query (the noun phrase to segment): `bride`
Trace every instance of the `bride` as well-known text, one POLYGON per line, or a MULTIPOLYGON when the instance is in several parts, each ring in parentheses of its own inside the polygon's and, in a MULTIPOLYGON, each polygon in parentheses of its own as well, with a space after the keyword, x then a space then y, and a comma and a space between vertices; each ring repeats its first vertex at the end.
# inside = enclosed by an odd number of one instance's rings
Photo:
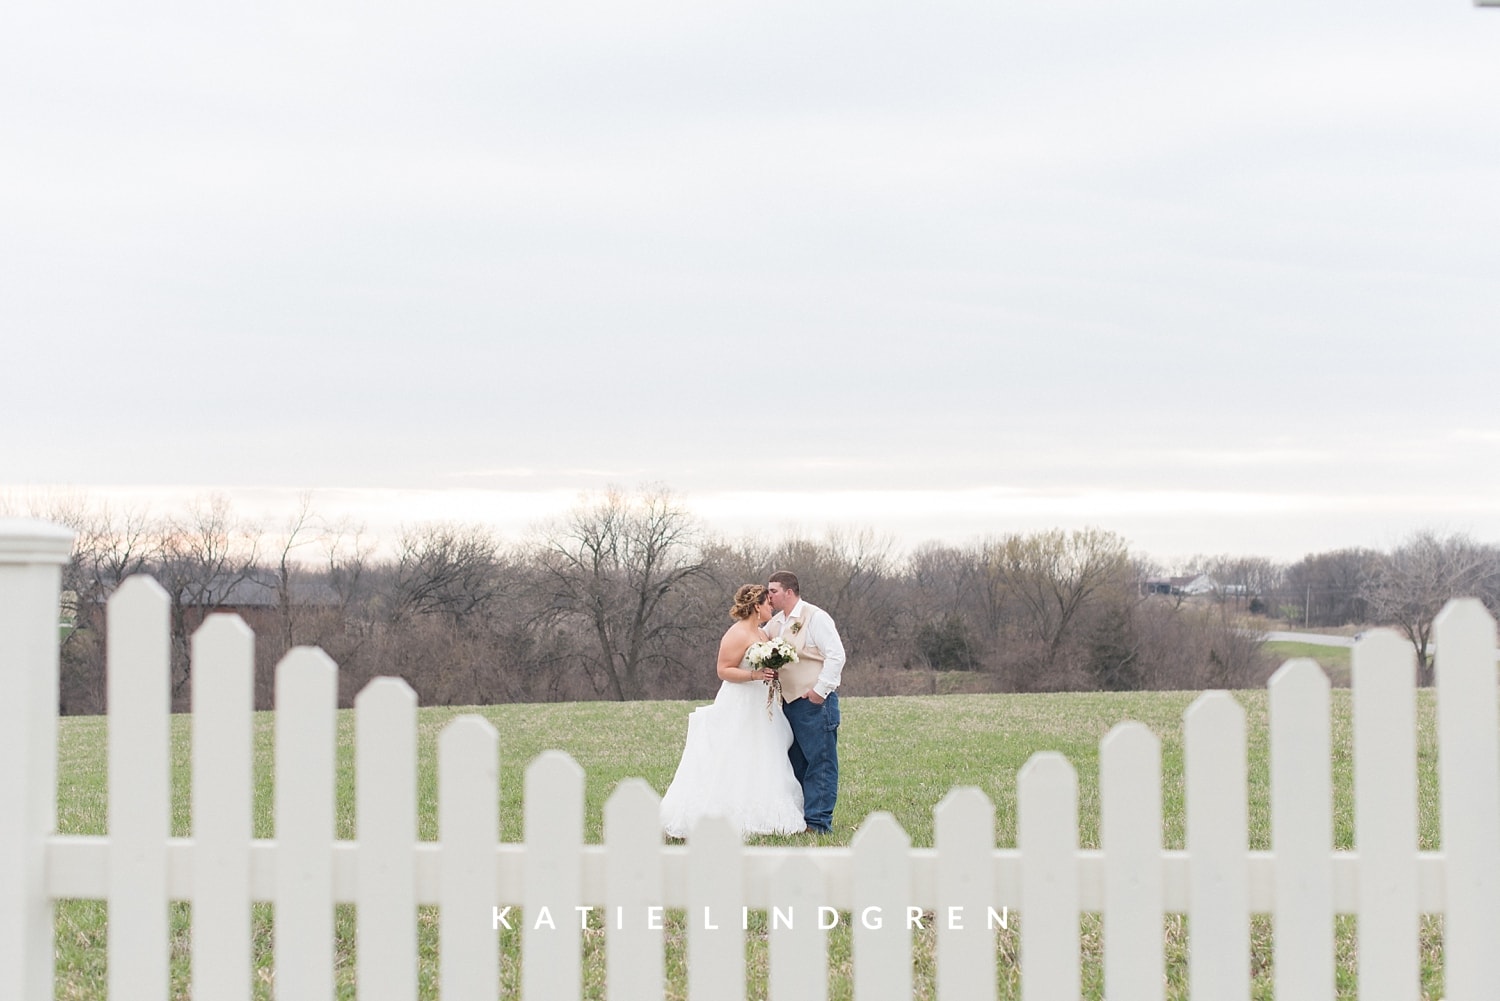
POLYGON ((787 754, 793 738, 779 696, 768 701, 768 682, 776 672, 752 668, 748 661, 748 647, 767 638, 761 627, 773 616, 767 586, 753 583, 737 589, 730 615, 736 621, 721 638, 716 671, 723 682, 713 704, 696 709, 689 715, 686 743, 675 776, 661 803, 661 823, 666 835, 683 839, 703 816, 716 815, 726 818, 743 834, 791 834, 805 830, 802 789, 794 776, 787 754))

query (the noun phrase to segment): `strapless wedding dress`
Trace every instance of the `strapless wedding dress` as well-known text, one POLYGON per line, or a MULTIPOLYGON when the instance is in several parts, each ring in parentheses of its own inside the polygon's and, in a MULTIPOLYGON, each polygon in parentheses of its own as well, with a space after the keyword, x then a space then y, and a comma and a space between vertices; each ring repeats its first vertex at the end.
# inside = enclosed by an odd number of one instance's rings
POLYGON ((767 686, 762 682, 735 683, 724 681, 713 703, 695 710, 689 716, 684 751, 671 784, 660 805, 663 831, 671 837, 686 837, 698 819, 711 815, 724 816, 743 834, 791 834, 805 830, 802 790, 792 771, 788 753, 793 737, 779 697, 767 708, 767 686))

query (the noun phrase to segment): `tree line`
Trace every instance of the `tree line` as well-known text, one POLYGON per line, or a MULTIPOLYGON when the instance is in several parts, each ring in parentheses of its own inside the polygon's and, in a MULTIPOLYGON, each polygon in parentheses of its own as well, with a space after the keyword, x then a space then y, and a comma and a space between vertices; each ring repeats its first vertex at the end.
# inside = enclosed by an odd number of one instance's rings
POLYGON ((272 706, 275 663, 294 645, 320 645, 339 663, 343 705, 374 675, 401 675, 424 703, 453 705, 588 699, 709 698, 717 687, 713 658, 734 587, 784 568, 799 574, 805 596, 834 615, 850 654, 843 691, 864 695, 981 691, 1122 690, 1260 686, 1274 667, 1250 615, 1263 612, 1299 627, 1386 621, 1425 647, 1433 614, 1454 594, 1478 594, 1494 608, 1500 587, 1500 550, 1462 537, 1420 533, 1390 552, 1340 550, 1285 564, 1255 557, 1197 557, 1192 568, 1213 581, 1204 597, 1152 593, 1163 572, 1114 533, 1097 529, 998 534, 959 545, 929 543, 904 553, 871 530, 772 539, 727 539, 710 533, 669 489, 607 490, 519 539, 504 539, 479 524, 427 523, 406 527, 382 555, 360 527, 319 517, 308 497, 285 523, 265 526, 240 517, 224 496, 205 496, 177 515, 158 517, 75 498, 35 505, 23 512, 68 525, 79 534, 64 583, 71 626, 62 644, 62 710, 86 714, 104 710, 105 600, 122 581, 137 572, 154 575, 171 602, 173 708, 191 706, 191 634, 213 611, 234 610, 257 631, 256 704, 272 706))

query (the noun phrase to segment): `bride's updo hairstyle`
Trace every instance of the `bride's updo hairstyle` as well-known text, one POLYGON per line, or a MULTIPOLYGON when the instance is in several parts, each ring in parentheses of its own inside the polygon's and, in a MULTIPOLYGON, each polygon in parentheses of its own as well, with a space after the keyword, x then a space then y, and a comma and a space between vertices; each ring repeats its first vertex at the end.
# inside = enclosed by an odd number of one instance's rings
POLYGON ((754 615, 757 607, 766 600, 768 592, 767 586, 760 584, 745 584, 735 591, 733 604, 730 610, 731 617, 736 620, 748 619, 754 615))

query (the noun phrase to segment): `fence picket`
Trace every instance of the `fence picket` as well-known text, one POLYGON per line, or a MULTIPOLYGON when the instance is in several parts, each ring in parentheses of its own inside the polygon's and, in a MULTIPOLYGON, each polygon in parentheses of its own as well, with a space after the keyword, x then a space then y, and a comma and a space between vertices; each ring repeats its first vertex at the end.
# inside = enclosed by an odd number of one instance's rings
POLYGON ((1269 682, 1272 836, 1275 855, 1274 976, 1276 995, 1311 1000, 1334 997, 1335 977, 1331 858, 1332 842, 1332 806, 1329 679, 1318 663, 1309 659, 1293 659, 1277 671, 1269 682))
POLYGON ((362 1001, 408 1001, 415 996, 417 939, 413 848, 416 837, 416 694, 403 679, 383 676, 372 680, 355 698, 356 732, 356 832, 358 840, 357 937, 357 977, 362 1001))
POLYGON ((321 1001, 333 995, 334 912, 331 881, 331 859, 335 830, 335 719, 338 675, 334 663, 320 650, 302 647, 290 651, 279 663, 276 670, 275 787, 276 884, 274 945, 277 1001, 321 1001))
POLYGON ((996 993, 994 934, 988 928, 988 911, 994 899, 995 810, 989 798, 978 788, 964 787, 951 790, 934 808, 934 845, 937 855, 936 894, 936 984, 938 996, 945 1000, 995 1001, 996 993))
MULTIPOLYGON (((795 923, 790 927, 775 920, 775 913, 768 914, 768 1001, 826 1001, 828 964, 826 939, 819 909, 823 899, 824 879, 821 871, 806 855, 791 855, 776 868, 771 878, 771 898, 786 909, 795 923)), ((859 914, 851 916, 858 928, 859 914)))
POLYGON ((1445 990, 1448 997, 1459 1001, 1488 996, 1500 979, 1500 841, 1500 732, 1495 669, 1496 630, 1494 621, 1477 599, 1450 600, 1433 624, 1437 648, 1436 675, 1438 694, 1442 843, 1446 860, 1448 897, 1444 932, 1445 990))
POLYGON ((581 880, 581 847, 583 834, 584 774, 571 756, 559 751, 545 751, 532 762, 525 773, 524 820, 527 861, 523 879, 522 998, 526 1001, 548 1001, 579 998, 581 989, 579 909, 582 905, 581 880))
POLYGON ((446 725, 439 738, 439 833, 442 844, 440 906, 440 993, 444 1001, 492 1001, 498 994, 499 949, 493 913, 496 899, 496 843, 498 832, 498 733, 484 717, 465 714, 446 725))
POLYGON ((909 999, 912 995, 912 937, 907 911, 910 900, 910 838, 890 813, 881 810, 870 814, 851 839, 852 875, 855 897, 862 905, 859 913, 853 915, 853 968, 855 1001, 880 1001, 884 999, 909 999))
POLYGON ((604 838, 606 846, 605 903, 607 997, 646 1001, 662 998, 665 984, 664 957, 665 910, 661 897, 662 865, 661 856, 660 797, 642 779, 626 779, 619 784, 604 807, 604 838))
POLYGON ((1104 965, 1105 995, 1116 1001, 1161 1001, 1164 975, 1161 790, 1160 744, 1154 733, 1141 723, 1127 722, 1116 725, 1101 742, 1100 777, 1101 842, 1105 858, 1104 965))
POLYGON ((1024 862, 1021 883, 1021 994, 1023 1001, 1079 997, 1080 991, 1078 882, 1077 871, 1077 785, 1075 771, 1064 756, 1055 752, 1034 753, 1017 775, 1017 841, 1024 862))
POLYGON ((0 998, 52 998, 54 994, 54 905, 47 889, 48 844, 57 827, 58 698, 59 689, 58 604, 62 565, 69 561, 74 532, 42 522, 0 519, 0 998))
POLYGON ((254 635, 238 616, 217 614, 209 616, 192 637, 192 806, 194 853, 192 928, 193 989, 196 996, 225 1001, 249 998, 251 970, 250 843, 253 831, 253 731, 254 635))
POLYGON ((1420 962, 1417 855, 1418 841, 1415 692, 1416 662, 1413 646, 1390 630, 1376 630, 1356 643, 1352 656, 1355 824, 1359 864, 1358 891, 1358 982, 1361 1001, 1394 1001, 1416 997, 1420 990, 1420 962))
POLYGON ((697 824, 687 841, 687 969, 689 1001, 743 1001, 746 995, 745 948, 741 917, 743 902, 743 848, 738 832, 726 819, 708 816, 697 824))
POLYGON ((169 597, 153 579, 137 576, 125 581, 110 599, 107 611, 107 696, 110 715, 108 731, 109 863, 108 923, 108 993, 116 1001, 163 998, 168 993, 168 909, 166 879, 166 841, 170 831, 170 697, 169 597))
POLYGON ((1248 1001, 1250 985, 1250 955, 1247 866, 1248 828, 1245 719, 1242 707, 1228 692, 1214 691, 1203 694, 1189 707, 1184 718, 1184 754, 1187 848, 1190 858, 1191 883, 1189 915, 1189 976, 1191 996, 1223 1001, 1248 1001))

